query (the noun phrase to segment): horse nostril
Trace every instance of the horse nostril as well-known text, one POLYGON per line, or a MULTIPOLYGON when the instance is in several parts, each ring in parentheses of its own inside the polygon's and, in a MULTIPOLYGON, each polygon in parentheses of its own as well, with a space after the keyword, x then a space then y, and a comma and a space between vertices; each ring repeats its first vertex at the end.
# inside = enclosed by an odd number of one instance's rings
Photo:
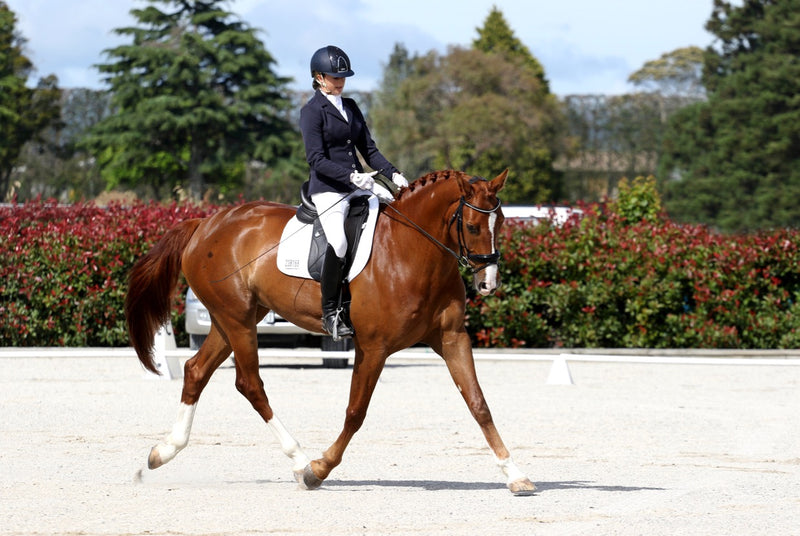
POLYGON ((479 292, 484 295, 491 295, 495 293, 496 287, 492 285, 489 285, 487 282, 483 281, 479 284, 478 288, 479 292))

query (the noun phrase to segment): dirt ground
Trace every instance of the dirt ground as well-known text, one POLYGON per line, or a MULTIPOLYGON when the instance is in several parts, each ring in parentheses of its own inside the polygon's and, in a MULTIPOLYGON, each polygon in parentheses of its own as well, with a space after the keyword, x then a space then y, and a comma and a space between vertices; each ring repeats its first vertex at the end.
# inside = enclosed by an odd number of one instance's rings
MULTIPOLYGON (((9 357, 0 352, 0 535, 78 535, 433 534, 650 535, 795 534, 800 526, 800 360, 766 364, 679 364, 569 361, 574 385, 547 385, 551 362, 544 360, 478 360, 478 373, 498 427, 517 463, 539 487, 535 496, 516 497, 509 493, 479 431, 440 361, 389 359, 365 424, 322 490, 302 492, 292 478, 291 464, 246 400, 234 390, 234 369, 226 365, 216 373, 200 401, 189 446, 175 460, 135 481, 152 445, 164 439, 177 413, 181 381, 152 379, 131 356, 83 357, 73 352, 70 357, 9 357)), ((326 369, 304 361, 267 359, 260 368, 273 408, 311 457, 316 457, 340 433, 348 392, 350 369, 326 369)))

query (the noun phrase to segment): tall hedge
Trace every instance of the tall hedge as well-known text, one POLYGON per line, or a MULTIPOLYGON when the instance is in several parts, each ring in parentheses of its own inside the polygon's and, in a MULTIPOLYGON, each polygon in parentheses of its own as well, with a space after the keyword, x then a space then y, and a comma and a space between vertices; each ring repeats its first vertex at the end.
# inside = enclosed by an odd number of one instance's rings
MULTIPOLYGON (((468 303, 468 328, 476 346, 540 347, 765 348, 793 348, 800 344, 800 272, 799 233, 790 229, 750 235, 723 235, 700 226, 680 225, 650 217, 636 223, 615 212, 603 213, 598 207, 584 207, 584 216, 559 227, 508 222, 501 238, 503 286, 494 298, 472 297, 468 303)), ((0 207, 0 346, 128 346, 122 309, 128 270, 170 226, 184 219, 207 215, 218 207, 197 207, 186 204, 141 204, 103 208, 90 204, 60 206, 51 202, 40 201, 0 207)), ((176 299, 173 322, 177 332, 182 329, 182 299, 176 299)))
MULTIPOLYGON (((123 307, 128 272, 137 258, 145 253, 168 227, 186 218, 206 215, 209 210, 186 204, 139 204, 129 207, 114 205, 104 208, 89 204, 61 206, 52 201, 39 201, 0 207, 0 346, 128 346, 123 307)), ((177 300, 173 321, 177 330, 181 327, 182 301, 177 300)))
POLYGON ((701 226, 683 225, 646 218, 634 223, 616 213, 601 213, 598 207, 588 207, 582 219, 573 219, 562 227, 508 223, 501 238, 503 286, 494 298, 473 297, 468 304, 469 330, 479 346, 546 347, 747 348, 795 348, 800 342, 800 257, 797 231, 785 230, 750 235, 723 235, 701 226))

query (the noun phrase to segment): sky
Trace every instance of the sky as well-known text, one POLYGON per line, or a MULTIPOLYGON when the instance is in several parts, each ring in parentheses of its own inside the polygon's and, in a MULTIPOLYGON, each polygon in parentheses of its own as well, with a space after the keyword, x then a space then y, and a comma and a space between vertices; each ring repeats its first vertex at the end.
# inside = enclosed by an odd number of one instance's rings
MULTIPOLYGON (((573 94, 623 94, 634 89, 626 79, 647 62, 675 49, 690 46, 707 47, 714 37, 703 29, 712 12, 712 0, 229 0, 224 7, 259 32, 259 37, 278 63, 273 67, 279 75, 295 78, 291 88, 310 89, 309 59, 316 49, 329 44, 340 46, 350 57, 355 76, 347 80, 346 90, 370 91, 378 88, 384 68, 396 43, 400 43, 412 54, 434 50, 445 54, 449 45, 469 47, 494 5, 500 10, 514 33, 544 67, 552 92, 561 96, 573 94)), ((102 51, 131 41, 115 36, 113 29, 136 24, 129 10, 148 6, 147 0, 4 0, 17 17, 17 30, 27 40, 25 52, 38 71, 29 86, 41 77, 55 73, 62 88, 84 87, 103 90, 105 86, 93 65, 108 61, 102 51)))

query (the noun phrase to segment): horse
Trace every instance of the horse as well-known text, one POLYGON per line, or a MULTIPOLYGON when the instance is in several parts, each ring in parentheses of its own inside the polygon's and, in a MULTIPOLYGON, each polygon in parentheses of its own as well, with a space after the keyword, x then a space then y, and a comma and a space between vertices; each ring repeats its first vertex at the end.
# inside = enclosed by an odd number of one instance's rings
POLYGON ((181 272, 212 318, 211 331, 196 354, 186 362, 178 416, 166 439, 150 449, 146 468, 153 470, 172 460, 187 445, 197 402, 212 373, 234 352, 235 388, 245 397, 275 435, 283 451, 291 460, 295 479, 305 490, 318 488, 341 461, 345 449, 363 423, 370 400, 388 356, 419 343, 426 344, 442 357, 452 378, 483 433, 510 491, 516 495, 531 495, 536 488, 515 463, 497 430, 477 379, 470 338, 465 327, 466 291, 459 265, 471 268, 473 285, 480 295, 491 295, 499 286, 497 238, 504 219, 497 193, 504 187, 508 170, 489 180, 448 169, 426 174, 398 192, 395 202, 381 205, 371 255, 364 269, 350 283, 354 357, 348 403, 342 432, 319 459, 311 460, 271 409, 259 371, 256 325, 271 309, 294 324, 321 333, 321 287, 313 280, 285 275, 277 269, 276 252, 284 226, 298 207, 265 201, 252 202, 226 208, 206 218, 186 220, 174 226, 131 268, 125 306, 129 337, 143 367, 158 374, 153 355, 154 334, 169 318, 172 299, 181 272))

